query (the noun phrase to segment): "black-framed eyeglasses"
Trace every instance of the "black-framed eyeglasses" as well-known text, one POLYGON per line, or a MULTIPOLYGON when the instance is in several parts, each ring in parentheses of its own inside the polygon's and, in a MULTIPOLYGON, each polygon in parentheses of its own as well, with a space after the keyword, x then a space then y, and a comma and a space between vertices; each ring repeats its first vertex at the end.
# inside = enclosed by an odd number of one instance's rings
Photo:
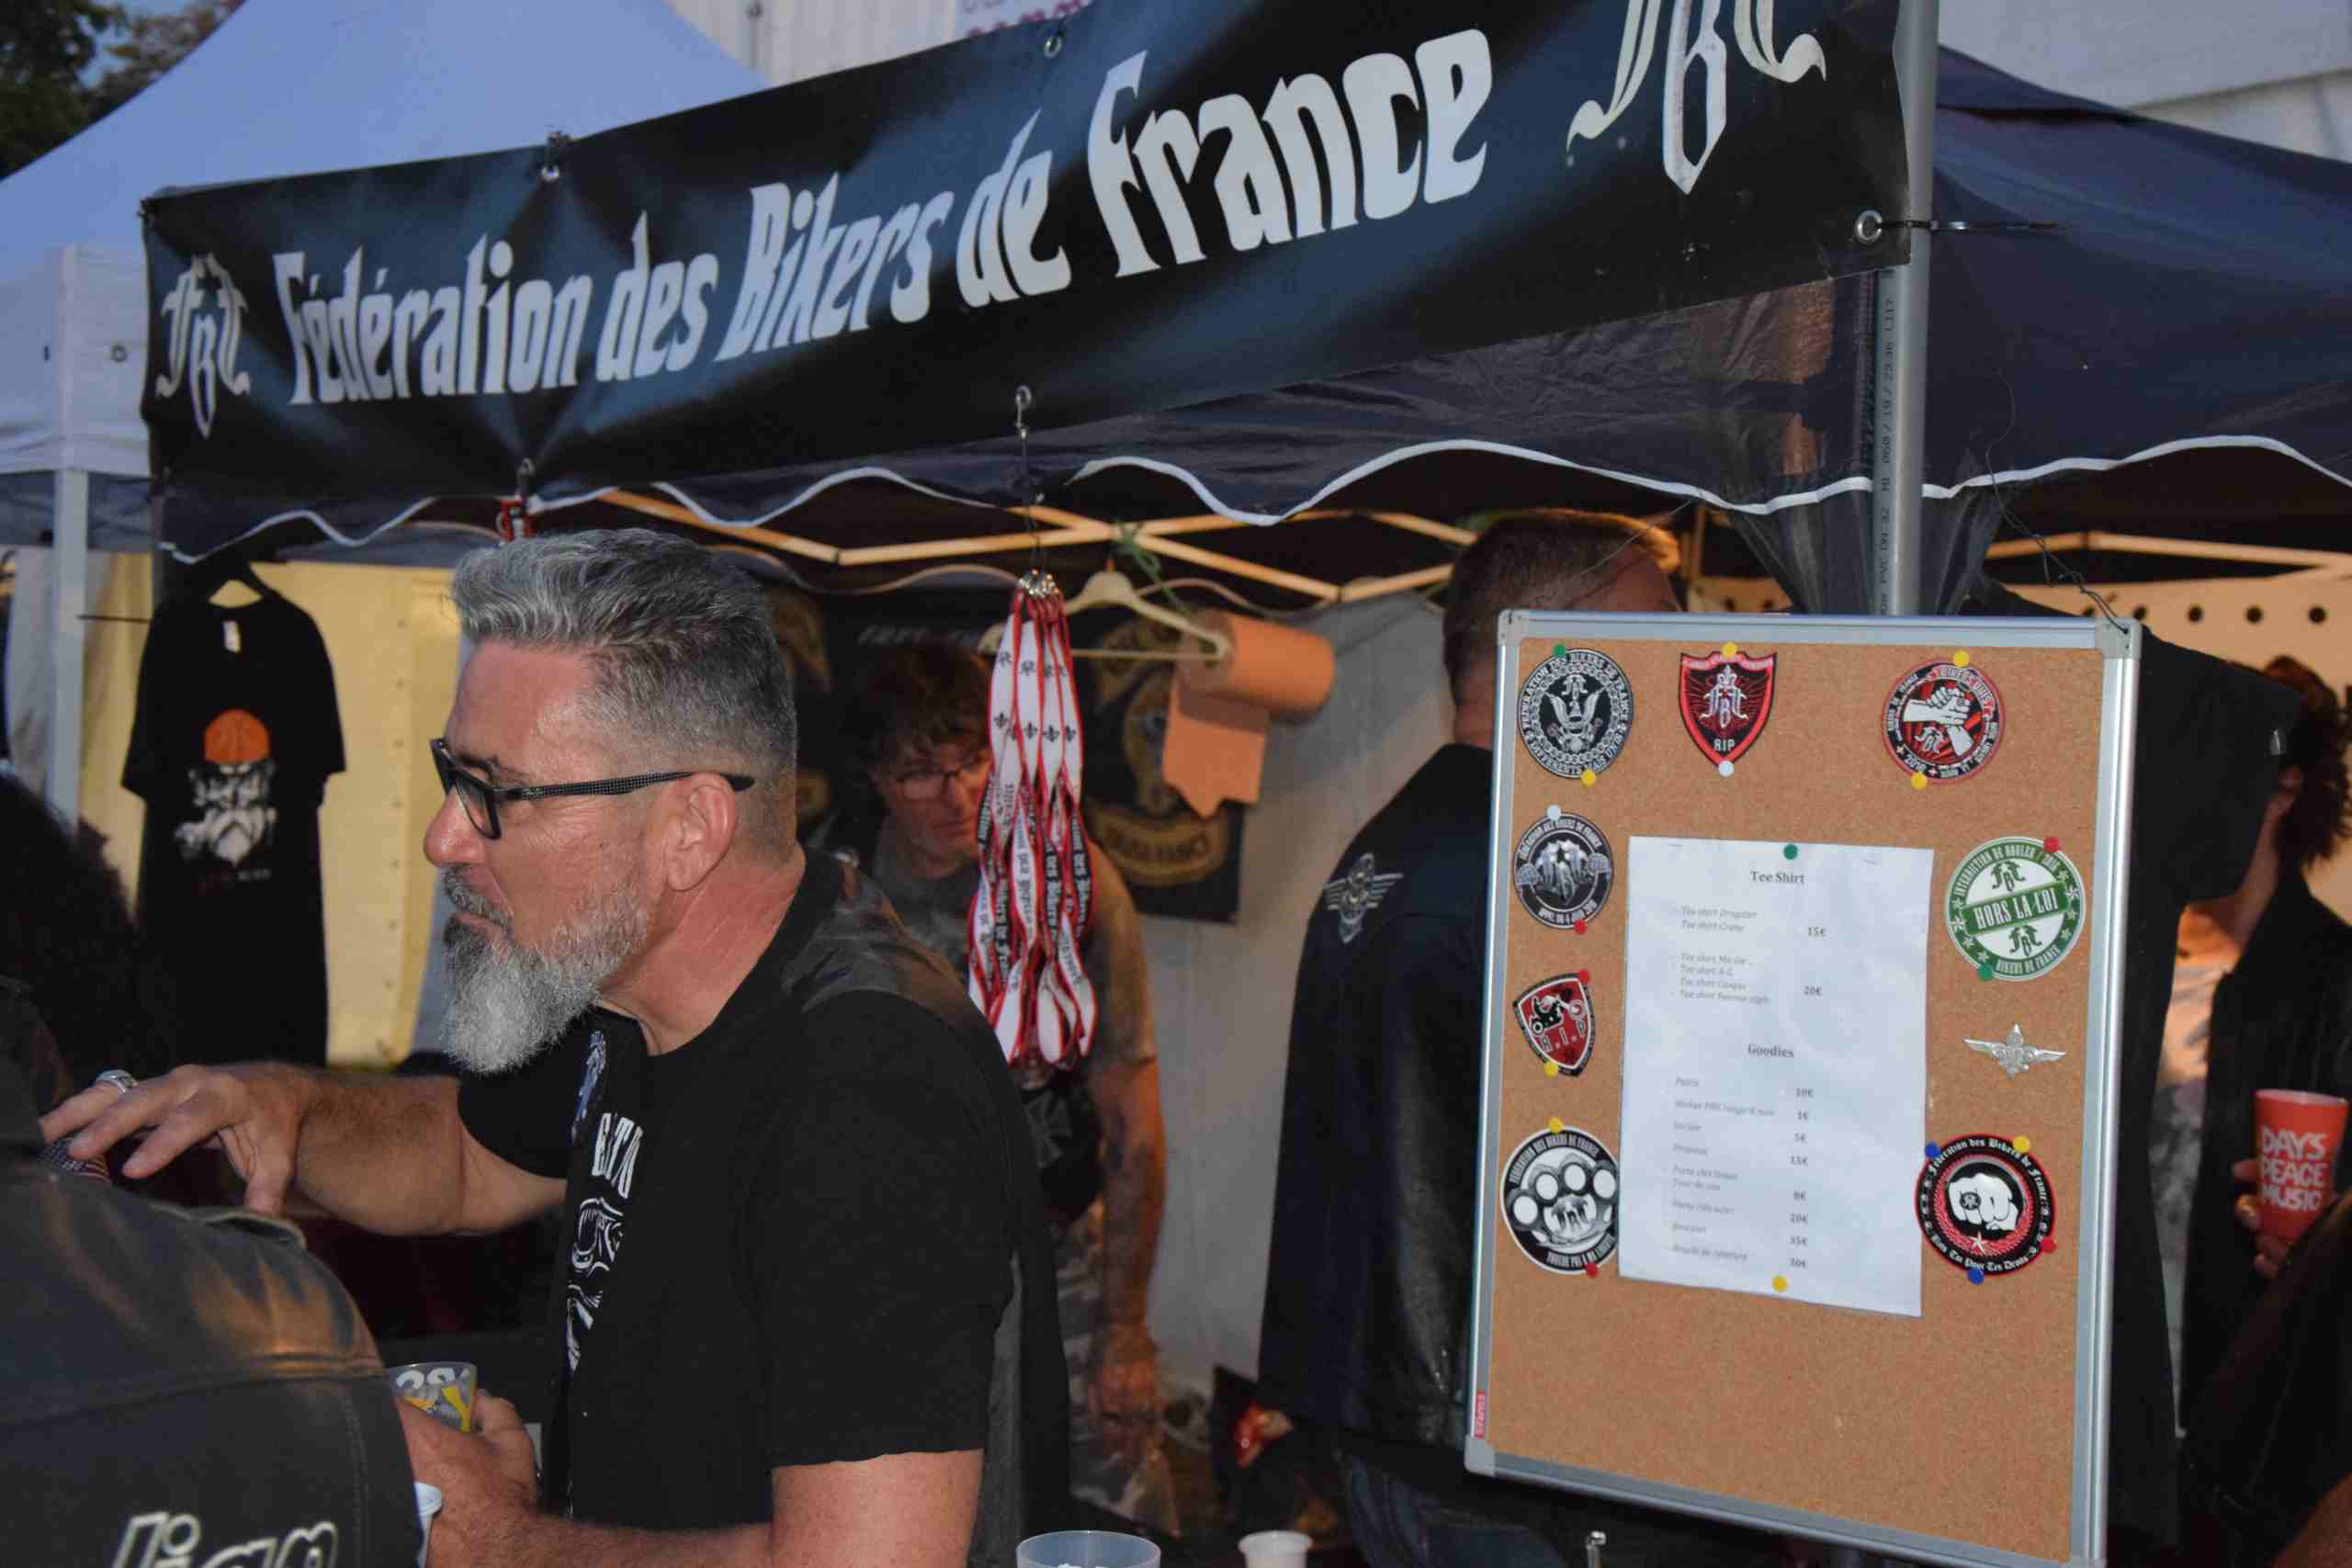
POLYGON ((471 825, 484 839, 497 840, 502 834, 497 807, 501 801, 525 801, 556 796, 623 795, 654 784, 685 779, 707 771, 725 780, 738 794, 752 786, 757 780, 750 776, 708 770, 665 772, 575 783, 534 785, 499 786, 456 765, 446 746, 446 738, 436 738, 429 744, 437 776, 445 795, 455 790, 471 825))
POLYGON ((943 795, 950 780, 960 779, 970 788, 977 789, 984 781, 993 761, 989 752, 984 751, 951 767, 926 766, 903 772, 887 772, 884 775, 907 800, 920 802, 933 799, 943 795))

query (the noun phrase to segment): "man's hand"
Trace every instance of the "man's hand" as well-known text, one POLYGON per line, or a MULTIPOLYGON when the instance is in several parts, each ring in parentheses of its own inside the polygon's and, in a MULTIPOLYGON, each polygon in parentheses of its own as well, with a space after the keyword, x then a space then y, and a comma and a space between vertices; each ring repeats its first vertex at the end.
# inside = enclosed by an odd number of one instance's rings
POLYGON ((432 1526, 428 1563, 470 1563, 512 1560, 516 1540, 537 1511, 537 1483, 535 1457, 529 1436, 513 1404, 482 1393, 474 1404, 480 1430, 464 1434, 401 1401, 398 1403, 414 1477, 442 1490, 443 1505, 432 1526))
MULTIPOLYGON (((2261 1232, 2259 1199, 2256 1192, 2242 1193, 2235 1201, 2234 1213, 2241 1225, 2256 1235, 2253 1268, 2267 1280, 2276 1280, 2293 1243, 2261 1232)), ((2231 1168, 2232 1177, 2242 1183, 2258 1184, 2259 1168, 2257 1160, 2250 1158, 2235 1162, 2231 1168)), ((2338 1195, 2331 1191, 2322 1210, 2333 1206, 2338 1195)))
POLYGON ((1105 1324, 1097 1334, 1094 1348, 1094 1368, 1089 1389, 1089 1408, 1115 1449, 1133 1454, 1147 1450, 1155 1427, 1162 1419, 1156 1348, 1144 1324, 1105 1324))
POLYGON ((148 1138, 122 1165, 123 1175, 135 1180, 150 1177, 188 1148, 202 1145, 221 1148, 246 1186, 245 1204, 265 1213, 282 1212, 305 1108, 304 1076, 300 1070, 267 1063, 226 1067, 185 1066, 124 1092, 112 1083, 97 1084, 62 1102, 40 1122, 44 1142, 74 1134, 70 1149, 76 1158, 97 1159, 124 1137, 147 1129, 148 1138))

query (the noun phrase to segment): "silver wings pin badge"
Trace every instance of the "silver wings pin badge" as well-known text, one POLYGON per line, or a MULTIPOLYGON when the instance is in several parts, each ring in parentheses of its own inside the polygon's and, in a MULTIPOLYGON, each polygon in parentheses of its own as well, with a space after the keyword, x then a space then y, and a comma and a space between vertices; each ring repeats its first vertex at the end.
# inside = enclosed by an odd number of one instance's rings
POLYGON ((1403 874, 1377 873, 1374 856, 1367 852, 1357 859, 1345 876, 1328 883, 1323 889, 1323 907, 1339 914, 1339 936, 1343 944, 1351 942, 1361 933, 1366 916, 1378 906, 1403 874))
POLYGON ((2009 1077, 2014 1078, 2030 1066, 2062 1059, 2067 1053, 2030 1046, 2024 1039, 2020 1026, 2013 1024, 2005 1041, 1989 1041, 1964 1037, 1964 1042, 1970 1048, 1993 1059, 2009 1077))

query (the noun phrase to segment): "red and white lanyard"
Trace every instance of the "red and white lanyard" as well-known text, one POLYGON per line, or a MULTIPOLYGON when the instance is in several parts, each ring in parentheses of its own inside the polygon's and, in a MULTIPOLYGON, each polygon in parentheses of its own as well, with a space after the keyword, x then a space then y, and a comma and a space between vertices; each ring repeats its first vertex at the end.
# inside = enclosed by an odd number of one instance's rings
POLYGON ((969 992, 992 1026, 1010 1063, 1035 1055, 1056 1066, 1073 1066, 1091 1048, 1097 1005, 1081 957, 1091 916, 1092 888, 1080 811, 1083 753, 1067 625, 1058 591, 1049 577, 1030 576, 1017 583, 990 682, 990 773, 981 802, 978 831, 979 880, 967 918, 969 992))

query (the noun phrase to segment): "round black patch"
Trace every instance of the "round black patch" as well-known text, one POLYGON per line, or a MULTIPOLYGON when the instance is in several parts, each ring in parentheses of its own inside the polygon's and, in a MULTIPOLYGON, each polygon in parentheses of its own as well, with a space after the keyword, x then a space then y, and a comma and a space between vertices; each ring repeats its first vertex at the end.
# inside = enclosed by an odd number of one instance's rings
POLYGON ((1614 882, 1613 857, 1606 839, 1591 822, 1554 807, 1521 835, 1513 860, 1513 885, 1525 909, 1538 920, 1553 928, 1573 928, 1591 919, 1605 905, 1614 882))
POLYGON ((1538 1266, 1559 1274, 1593 1273, 1616 1252, 1620 1179, 1615 1159, 1600 1141, 1578 1128, 1539 1134, 1521 1144, 1507 1166, 1500 1196, 1505 1224, 1522 1252, 1538 1266))
POLYGON ((1996 755, 2005 733, 2006 712, 1998 691, 1982 671, 1965 663, 1939 661, 1914 668, 1896 682, 1884 703, 1882 729, 1892 758, 1905 770, 1939 783, 1965 779, 1981 770, 1996 755))
POLYGON ((1594 649, 1560 648, 1534 668, 1523 683, 1519 703, 1519 728, 1528 751, 1546 771, 1569 779, 1605 771, 1621 754, 1629 735, 1634 706, 1632 687, 1619 664, 1594 649))
POLYGON ((1933 1146, 1916 1188, 1916 1216, 1929 1245, 1950 1263, 1967 1271, 1973 1282, 2021 1269, 2050 1249, 2056 1212, 2046 1176, 2036 1161, 2007 1139, 1971 1134, 1933 1146))

